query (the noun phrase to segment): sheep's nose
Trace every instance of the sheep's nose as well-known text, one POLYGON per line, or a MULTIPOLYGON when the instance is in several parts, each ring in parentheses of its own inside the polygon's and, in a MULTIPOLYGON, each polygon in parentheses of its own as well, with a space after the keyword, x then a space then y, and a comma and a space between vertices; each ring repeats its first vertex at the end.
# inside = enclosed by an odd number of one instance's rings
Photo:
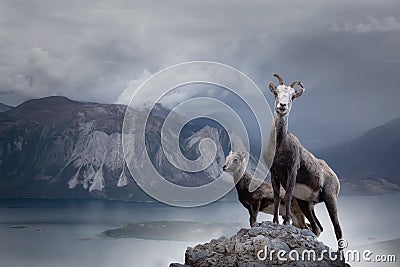
POLYGON ((223 166, 223 171, 226 171, 226 165, 223 166))
POLYGON ((287 104, 283 103, 280 103, 281 108, 282 107, 286 107, 287 104))

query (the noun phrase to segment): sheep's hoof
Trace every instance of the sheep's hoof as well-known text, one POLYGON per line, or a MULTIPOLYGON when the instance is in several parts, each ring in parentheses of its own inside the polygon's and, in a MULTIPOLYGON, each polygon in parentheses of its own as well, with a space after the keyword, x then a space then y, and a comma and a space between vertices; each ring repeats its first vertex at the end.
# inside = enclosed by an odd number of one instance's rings
POLYGON ((275 218, 273 220, 274 225, 275 224, 279 224, 279 219, 275 218))
POLYGON ((290 223, 290 217, 286 217, 285 215, 283 223, 285 225, 289 225, 290 223))
POLYGON ((316 229, 313 229, 312 232, 318 237, 319 237, 322 231, 321 231, 319 227, 316 227, 316 229))

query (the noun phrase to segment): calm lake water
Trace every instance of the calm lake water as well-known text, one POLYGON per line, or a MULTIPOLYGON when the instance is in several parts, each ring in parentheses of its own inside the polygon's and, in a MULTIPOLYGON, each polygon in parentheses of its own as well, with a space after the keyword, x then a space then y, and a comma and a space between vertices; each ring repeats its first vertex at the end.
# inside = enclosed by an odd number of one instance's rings
MULTIPOLYGON (((146 240, 131 238, 112 239, 104 237, 99 234, 108 229, 118 227, 133 221, 140 222, 165 220, 176 221, 229 222, 248 224, 248 212, 237 202, 218 202, 204 207, 194 208, 176 208, 157 203, 145 203, 93 200, 53 200, 31 199, 0 199, 0 266, 5 267, 90 266, 103 267, 116 266, 121 267, 144 266, 148 267, 157 266, 168 266, 170 262, 183 262, 186 246, 194 246, 197 242, 146 240), (28 226, 17 230, 14 226, 28 226)), ((400 217, 399 213, 400 195, 390 195, 388 196, 340 196, 339 201, 339 215, 345 237, 351 246, 392 239, 400 237, 400 217)), ((324 227, 324 231, 320 237, 321 241, 334 248, 336 244, 333 230, 323 203, 316 207, 317 215, 324 227)), ((260 214, 257 221, 272 220, 271 216, 260 214)))

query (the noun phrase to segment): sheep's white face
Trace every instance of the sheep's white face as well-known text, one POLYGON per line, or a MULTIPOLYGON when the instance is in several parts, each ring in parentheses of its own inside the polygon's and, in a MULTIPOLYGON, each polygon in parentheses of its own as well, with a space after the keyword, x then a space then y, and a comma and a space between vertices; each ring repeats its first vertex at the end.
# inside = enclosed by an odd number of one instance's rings
MULTIPOLYGON (((269 83, 269 88, 274 95, 275 97, 275 112, 280 115, 283 116, 289 113, 292 107, 292 103, 294 99, 302 95, 303 91, 304 93, 304 88, 303 88, 296 90, 293 88, 298 84, 302 85, 300 81, 292 83, 289 87, 283 84, 281 84, 276 87, 273 83, 269 83)), ((284 83, 283 82, 278 74, 273 76, 279 77, 280 81, 280 83, 284 83)))
POLYGON ((227 155, 226 161, 223 167, 223 171, 228 172, 239 172, 243 166, 246 162, 246 152, 241 153, 237 152, 232 152, 232 150, 228 156, 227 155))
POLYGON ((295 96, 295 92, 294 89, 284 85, 279 85, 276 90, 277 92, 275 96, 275 109, 278 114, 283 115, 284 115, 290 112, 292 106, 292 102, 295 96))

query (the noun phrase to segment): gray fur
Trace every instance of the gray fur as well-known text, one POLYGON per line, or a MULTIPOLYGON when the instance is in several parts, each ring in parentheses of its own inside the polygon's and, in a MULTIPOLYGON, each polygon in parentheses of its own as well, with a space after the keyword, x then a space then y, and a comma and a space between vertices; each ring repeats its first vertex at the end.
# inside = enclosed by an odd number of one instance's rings
MULTIPOLYGON (((284 224, 290 223, 290 209, 292 196, 296 196, 301 209, 308 220, 314 233, 318 235, 323 229, 314 212, 314 204, 324 202, 326 206, 335 230, 335 235, 338 240, 342 238, 342 231, 339 222, 337 212, 337 198, 340 188, 339 180, 333 170, 329 167, 325 161, 316 158, 313 154, 303 147, 297 137, 288 132, 288 118, 292 105, 293 100, 301 95, 305 90, 300 82, 294 82, 291 87, 280 84, 277 88, 273 83, 268 84, 271 91, 275 96, 274 120, 275 126, 270 136, 276 137, 276 144, 274 157, 271 169, 271 178, 274 191, 274 222, 279 223, 278 219, 280 196, 280 186, 282 185, 286 192, 285 198, 286 202, 286 213, 284 217, 284 224), (297 84, 301 86, 301 89, 295 91, 294 88, 297 84)), ((264 150, 264 160, 269 152, 264 150)), ((273 76, 280 77, 278 74, 273 76)))
MULTIPOLYGON (((227 172, 232 172, 239 200, 249 212, 250 218, 250 226, 253 226, 256 221, 257 217, 259 211, 271 214, 273 214, 274 192, 271 184, 252 177, 245 171, 246 167, 246 153, 230 152, 226 159, 226 162, 222 169, 227 172), (258 180, 259 187, 254 191, 250 192, 249 188, 250 184, 253 180, 258 180)), ((291 214, 293 218, 293 225, 303 229, 309 229, 305 222, 305 218, 303 213, 300 208, 296 199, 291 202, 291 214)), ((281 215, 283 216, 286 210, 284 196, 285 198, 285 192, 282 188, 280 195, 281 215)))

